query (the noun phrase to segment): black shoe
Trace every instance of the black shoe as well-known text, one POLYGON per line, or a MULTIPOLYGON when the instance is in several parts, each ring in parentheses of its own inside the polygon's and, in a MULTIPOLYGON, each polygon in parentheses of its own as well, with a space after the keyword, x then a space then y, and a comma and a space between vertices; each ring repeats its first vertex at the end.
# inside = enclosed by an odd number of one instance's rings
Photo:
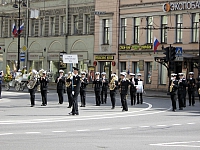
POLYGON ((74 113, 74 115, 79 115, 79 113, 74 113))
POLYGON ((34 107, 34 105, 29 106, 32 107, 34 107))
POLYGON ((179 110, 183 110, 183 108, 179 108, 179 110))
POLYGON ((66 107, 69 108, 71 108, 71 106, 66 107))
POLYGON ((176 109, 171 110, 175 112, 176 112, 176 109))
POLYGON ((70 112, 71 113, 67 113, 70 115, 74 115, 74 113, 70 112))
POLYGON ((136 103, 139 104, 139 102, 136 103))
POLYGON ((122 112, 126 111, 124 110, 123 108, 122 112))
POLYGON ((115 109, 115 107, 110 108, 113 109, 115 109))
POLYGON ((41 106, 45 106, 43 103, 41 106))

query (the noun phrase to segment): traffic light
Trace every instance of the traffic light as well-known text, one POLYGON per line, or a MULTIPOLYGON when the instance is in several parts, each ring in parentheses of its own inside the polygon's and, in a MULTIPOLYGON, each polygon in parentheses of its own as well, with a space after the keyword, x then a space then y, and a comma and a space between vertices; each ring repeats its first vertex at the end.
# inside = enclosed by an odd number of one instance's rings
POLYGON ((176 47, 171 47, 170 60, 170 61, 174 61, 176 58, 175 54, 176 56, 176 47))
POLYGON ((164 60, 165 58, 165 62, 169 62, 169 49, 170 51, 169 47, 165 47, 167 48, 163 48, 164 52, 163 54, 165 55, 164 60))

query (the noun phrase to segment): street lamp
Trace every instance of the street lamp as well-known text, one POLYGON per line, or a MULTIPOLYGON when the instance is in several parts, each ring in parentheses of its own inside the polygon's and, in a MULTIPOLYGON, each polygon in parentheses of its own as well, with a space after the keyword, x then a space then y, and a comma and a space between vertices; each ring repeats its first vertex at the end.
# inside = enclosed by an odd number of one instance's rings
POLYGON ((20 68, 20 19, 21 21, 20 16, 20 4, 22 3, 23 6, 26 7, 26 3, 22 0, 21 1, 19 0, 19 4, 17 6, 16 1, 16 0, 15 0, 15 4, 13 6, 14 8, 18 8, 18 32, 17 30, 18 38, 18 53, 17 68, 17 72, 20 68))
POLYGON ((199 46, 199 51, 198 64, 198 78, 200 78, 200 18, 199 21, 199 44, 198 42, 199 46))

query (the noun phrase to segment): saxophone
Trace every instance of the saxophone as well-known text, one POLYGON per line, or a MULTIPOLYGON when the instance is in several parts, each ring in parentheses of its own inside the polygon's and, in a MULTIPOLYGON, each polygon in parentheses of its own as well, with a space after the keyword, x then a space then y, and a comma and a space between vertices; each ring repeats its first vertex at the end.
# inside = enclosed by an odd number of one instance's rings
POLYGON ((172 92, 173 88, 173 79, 170 86, 170 94, 172 92))
POLYGON ((109 88, 110 90, 114 90, 116 86, 115 83, 115 79, 116 81, 115 77, 113 77, 110 83, 109 88))
POLYGON ((67 82, 67 79, 70 79, 72 76, 72 74, 68 74, 70 75, 66 78, 66 82, 65 85, 67 88, 70 87, 71 83, 71 81, 69 82, 67 82))

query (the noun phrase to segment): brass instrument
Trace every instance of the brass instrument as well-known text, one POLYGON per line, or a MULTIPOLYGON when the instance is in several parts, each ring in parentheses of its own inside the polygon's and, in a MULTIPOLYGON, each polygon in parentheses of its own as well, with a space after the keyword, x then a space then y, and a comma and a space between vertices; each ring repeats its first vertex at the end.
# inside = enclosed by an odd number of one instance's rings
MULTIPOLYGON (((44 69, 43 69, 39 70, 39 71, 37 75, 38 79, 42 77, 43 75, 44 69)), ((40 92, 41 91, 40 84, 37 86, 37 91, 40 92)))
POLYGON ((31 73, 29 75, 29 83, 27 85, 28 89, 33 89, 35 86, 37 82, 37 71, 33 69, 31 73))
POLYGON ((200 96, 200 88, 198 88, 198 93, 200 96))
MULTIPOLYGON (((69 82, 66 81, 65 85, 67 88, 70 87, 70 86, 72 82, 71 81, 69 82)), ((66 80, 71 78, 72 76, 72 74, 69 74, 67 78, 66 79, 66 80)))
POLYGON ((170 89, 170 94, 172 92, 173 88, 173 79, 171 82, 170 89))
POLYGON ((110 82, 109 87, 110 90, 114 90, 116 86, 115 84, 116 78, 114 76, 110 82))

